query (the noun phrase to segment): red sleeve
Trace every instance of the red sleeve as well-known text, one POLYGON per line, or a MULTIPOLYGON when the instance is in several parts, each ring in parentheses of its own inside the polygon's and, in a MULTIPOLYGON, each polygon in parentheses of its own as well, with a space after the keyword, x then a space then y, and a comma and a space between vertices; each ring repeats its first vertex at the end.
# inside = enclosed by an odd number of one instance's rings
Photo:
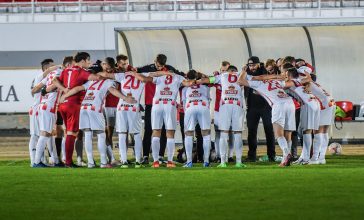
POLYGON ((83 69, 81 69, 80 75, 80 79, 84 82, 88 81, 88 78, 90 74, 89 72, 83 69))
POLYGON ((63 85, 64 79, 64 75, 66 71, 66 69, 64 69, 61 73, 58 79, 59 79, 60 83, 61 81, 63 85))

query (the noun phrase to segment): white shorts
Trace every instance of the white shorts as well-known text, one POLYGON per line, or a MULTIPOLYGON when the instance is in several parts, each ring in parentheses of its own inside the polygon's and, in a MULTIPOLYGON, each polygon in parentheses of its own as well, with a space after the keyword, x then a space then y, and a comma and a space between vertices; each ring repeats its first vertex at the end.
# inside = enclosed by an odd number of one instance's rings
POLYGON ((163 127, 163 121, 166 129, 167 130, 176 130, 177 122, 177 107, 169 103, 165 104, 161 103, 158 104, 153 104, 152 109, 151 115, 152 127, 153 130, 159 130, 163 127))
POLYGON ((220 106, 219 113, 219 123, 218 121, 219 130, 224 131, 229 131, 230 129, 233 131, 243 131, 244 115, 244 111, 242 107, 238 105, 232 104, 224 104, 220 106))
POLYGON ((194 131, 197 123, 200 125, 201 130, 210 130, 211 126, 211 120, 209 108, 206 106, 198 105, 194 105, 189 107, 185 109, 184 125, 185 131, 194 131))
POLYGON ((39 136, 40 134, 39 126, 38 113, 38 106, 34 106, 36 107, 31 107, 29 111, 29 117, 30 127, 29 125, 30 131, 30 135, 35 135, 39 136))
POLYGON ((300 126, 303 131, 310 129, 317 130, 319 129, 320 115, 320 103, 315 100, 313 100, 309 103, 311 104, 305 104, 301 106, 300 117, 300 126))
POLYGON ((293 102, 293 101, 289 102, 285 102, 274 104, 272 108, 272 123, 275 123, 279 125, 285 129, 283 130, 292 131, 296 130, 295 115, 295 106, 293 102))
POLYGON ((90 129, 91 130, 100 130, 105 131, 105 120, 103 114, 103 113, 89 109, 91 108, 89 107, 86 109, 81 108, 80 112, 79 127, 80 130, 90 129))
POLYGON ((320 112, 320 120, 319 125, 322 126, 330 126, 334 123, 335 113, 336 106, 334 105, 330 107, 322 110, 320 112))
POLYGON ((219 127, 219 112, 218 111, 214 111, 214 124, 218 129, 219 127))
POLYGON ((116 114, 117 108, 115 107, 104 107, 104 112, 106 120, 106 125, 109 126, 113 127, 115 126, 116 118, 116 114))
POLYGON ((125 132, 134 133, 139 133, 141 132, 141 128, 142 122, 141 115, 139 111, 133 111, 127 110, 129 111, 123 110, 118 110, 116 113, 116 132, 122 133, 120 132, 127 133, 125 132))
POLYGON ((40 131, 44 131, 48 133, 52 133, 52 132, 55 127, 56 117, 55 113, 51 112, 51 110, 50 106, 49 106, 41 104, 39 106, 38 115, 39 125, 39 129, 40 131))

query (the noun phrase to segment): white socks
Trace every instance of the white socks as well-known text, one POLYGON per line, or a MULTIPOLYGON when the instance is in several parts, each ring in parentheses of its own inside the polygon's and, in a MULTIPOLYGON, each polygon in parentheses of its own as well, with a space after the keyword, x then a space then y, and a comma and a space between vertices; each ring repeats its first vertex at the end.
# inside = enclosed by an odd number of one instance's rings
POLYGON ((84 131, 85 143, 85 147, 88 163, 90 165, 96 164, 95 163, 93 157, 93 152, 92 135, 92 131, 84 131))
POLYGON ((40 136, 38 140, 38 142, 36 146, 36 151, 35 155, 34 164, 39 164, 41 160, 42 155, 43 156, 45 148, 49 139, 50 139, 50 137, 40 136))
POLYGON ((48 149, 49 152, 54 164, 58 164, 59 162, 58 156, 56 150, 54 137, 52 136, 50 137, 49 137, 47 145, 48 149))
POLYGON ((160 142, 160 138, 158 137, 152 137, 152 154, 154 162, 158 161, 159 159, 160 142))
POLYGON ((311 160, 318 160, 318 159, 320 152, 321 145, 322 141, 322 133, 318 133, 314 135, 313 146, 313 154, 311 160))
POLYGON ((220 158, 220 146, 219 148, 220 144, 220 131, 215 131, 215 141, 214 145, 215 147, 216 157, 220 158))
POLYGON ((226 161, 227 153, 228 137, 228 133, 222 132, 221 131, 220 138, 220 151, 221 159, 221 163, 225 163, 226 161))
POLYGON ((189 136, 185 135, 185 148, 187 160, 187 163, 192 162, 192 158, 193 142, 193 136, 189 136))
POLYGON ((167 138, 167 153, 168 161, 173 161, 173 159, 175 148, 175 139, 173 138, 167 138))
POLYGON ((303 144, 302 157, 303 160, 308 161, 310 158, 310 154, 312 142, 312 135, 311 133, 309 134, 303 134, 303 144))
POLYGON ((98 140, 98 148, 100 155, 100 160, 102 165, 106 165, 107 164, 106 147, 106 135, 104 131, 103 133, 101 133, 97 134, 98 140))
POLYGON ((238 134, 234 134, 234 145, 236 156, 236 163, 241 163, 242 159, 242 151, 243 147, 242 134, 240 133, 236 133, 238 134))
POLYGON ((287 156, 290 152, 288 150, 288 144, 284 136, 280 136, 282 137, 278 137, 277 140, 278 143, 283 153, 283 158, 286 158, 287 156))
POLYGON ((121 162, 123 163, 127 162, 127 143, 126 145, 127 134, 123 133, 119 133, 118 135, 119 139, 119 151, 121 162))
POLYGON ((134 145, 135 154, 136 162, 140 163, 141 161, 140 162, 142 155, 142 139, 140 134, 138 133, 139 134, 134 134, 135 146, 134 145))
POLYGON ((325 157, 329 141, 329 138, 328 133, 323 133, 321 137, 322 137, 321 141, 322 140, 321 144, 320 151, 319 159, 321 160, 325 159, 325 157))
POLYGON ((35 160, 36 148, 37 143, 39 138, 39 136, 33 135, 31 135, 29 143, 29 147, 30 161, 31 165, 33 165, 35 160))
POLYGON ((204 162, 209 162, 210 150, 211 139, 210 135, 205 135, 207 136, 203 136, 203 143, 204 157, 203 155, 204 159, 204 162))
POLYGON ((234 154, 234 136, 235 136, 233 132, 229 132, 229 139, 228 141, 229 151, 227 159, 228 161, 228 158, 232 158, 234 154))
POLYGON ((288 148, 288 152, 291 153, 292 149, 292 140, 288 141, 287 142, 288 148))

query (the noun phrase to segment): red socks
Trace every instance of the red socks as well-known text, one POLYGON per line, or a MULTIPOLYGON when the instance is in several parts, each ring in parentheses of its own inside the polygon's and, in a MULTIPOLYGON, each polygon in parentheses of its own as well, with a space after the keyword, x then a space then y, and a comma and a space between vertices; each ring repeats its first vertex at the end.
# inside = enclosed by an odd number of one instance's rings
POLYGON ((76 137, 72 135, 68 135, 67 134, 65 143, 66 159, 66 165, 71 165, 72 163, 72 158, 74 149, 75 141, 76 137))

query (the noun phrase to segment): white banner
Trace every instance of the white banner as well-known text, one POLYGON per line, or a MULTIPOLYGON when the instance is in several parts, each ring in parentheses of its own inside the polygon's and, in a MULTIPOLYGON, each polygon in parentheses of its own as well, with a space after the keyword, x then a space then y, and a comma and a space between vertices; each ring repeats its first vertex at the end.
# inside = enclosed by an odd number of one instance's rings
POLYGON ((40 74, 42 70, 0 70, 0 113, 28 112, 29 109, 33 102, 33 98, 31 94, 31 89, 33 81, 36 75, 40 74))

